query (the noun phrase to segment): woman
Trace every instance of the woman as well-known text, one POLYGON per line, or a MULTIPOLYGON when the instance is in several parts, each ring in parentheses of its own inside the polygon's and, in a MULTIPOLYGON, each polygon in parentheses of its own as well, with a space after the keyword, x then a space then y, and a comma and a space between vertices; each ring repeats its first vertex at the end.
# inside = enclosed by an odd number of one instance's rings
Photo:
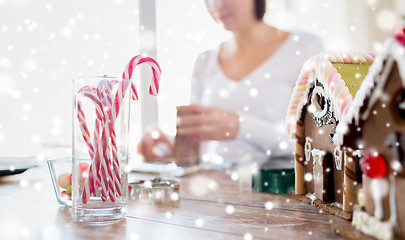
MULTIPOLYGON (((232 38, 214 49, 204 52, 197 58, 194 69, 192 87, 192 105, 178 107, 178 116, 177 134, 193 141, 201 141, 202 160, 220 164, 227 163, 263 162, 269 159, 269 155, 277 157, 292 155, 292 146, 284 130, 285 115, 288 104, 296 79, 305 60, 321 51, 322 45, 319 39, 312 35, 300 31, 288 32, 277 29, 264 23, 263 18, 266 8, 265 0, 206 0, 207 9, 215 21, 225 29, 232 32, 232 38)), ((155 157, 153 147, 160 142, 165 142, 172 148, 171 143, 164 134, 157 134, 153 137, 148 133, 142 140, 139 146, 140 153, 147 157, 155 157)))

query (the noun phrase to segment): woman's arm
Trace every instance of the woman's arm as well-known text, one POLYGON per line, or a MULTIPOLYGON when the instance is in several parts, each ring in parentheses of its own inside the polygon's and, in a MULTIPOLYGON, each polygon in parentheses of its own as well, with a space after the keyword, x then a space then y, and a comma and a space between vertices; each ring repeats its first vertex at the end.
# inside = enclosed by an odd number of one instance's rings
POLYGON ((197 104, 193 104, 188 106, 182 106, 177 108, 178 113, 177 124, 177 134, 187 137, 188 139, 197 141, 202 140, 227 140, 236 138, 239 130, 239 116, 234 112, 216 107, 208 106, 204 106, 197 104))
POLYGON ((187 137, 190 141, 211 140, 223 140, 240 139, 250 143, 262 149, 270 154, 279 156, 292 154, 292 144, 290 144, 289 139, 285 131, 283 121, 277 122, 272 122, 244 113, 237 113, 216 107, 193 104, 193 105, 178 107, 178 112, 177 133, 182 136, 187 137))

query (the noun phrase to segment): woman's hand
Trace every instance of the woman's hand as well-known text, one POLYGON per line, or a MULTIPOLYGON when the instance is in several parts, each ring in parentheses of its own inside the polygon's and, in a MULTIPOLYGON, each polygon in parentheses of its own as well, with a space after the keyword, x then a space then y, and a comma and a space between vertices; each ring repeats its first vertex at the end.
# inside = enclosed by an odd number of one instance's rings
POLYGON ((162 131, 158 130, 153 130, 153 131, 145 134, 142 138, 138 145, 138 152, 143 155, 146 160, 151 159, 159 158, 160 157, 164 157, 164 153, 162 154, 157 153, 156 148, 159 148, 159 144, 160 145, 166 146, 166 149, 161 150, 160 152, 167 152, 167 146, 169 149, 169 151, 173 152, 173 144, 169 139, 162 131))
POLYGON ((239 130, 239 116, 234 112, 218 108, 199 105, 190 105, 188 106, 183 106, 177 107, 177 134, 186 137, 191 140, 224 140, 236 138, 239 130))

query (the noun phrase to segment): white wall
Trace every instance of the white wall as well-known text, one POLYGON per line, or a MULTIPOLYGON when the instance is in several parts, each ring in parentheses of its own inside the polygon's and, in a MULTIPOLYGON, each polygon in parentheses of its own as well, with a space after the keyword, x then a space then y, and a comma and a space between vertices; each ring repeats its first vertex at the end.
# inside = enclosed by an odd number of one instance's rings
POLYGON ((400 21, 400 16, 405 14, 405 1, 401 0, 341 0, 337 1, 329 0, 269 0, 269 10, 266 19, 269 23, 282 28, 291 30, 296 28, 311 32, 318 35, 323 40, 325 48, 329 50, 374 51, 378 50, 379 45, 389 36, 393 34, 393 29, 400 21))
POLYGON ((265 19, 269 24, 288 30, 298 29, 312 33, 318 36, 323 40, 324 46, 327 49, 341 48, 344 49, 348 47, 349 43, 345 34, 348 23, 348 19, 343 17, 346 7, 346 1, 339 0, 341 1, 326 0, 322 1, 318 0, 270 0, 268 3, 268 10, 265 19))
POLYGON ((67 1, 55 0, 0 0, 0 155, 38 155, 43 157, 43 152, 53 147, 61 146, 71 147, 72 79, 84 75, 97 75, 104 74, 120 76, 126 64, 134 54, 139 53, 137 40, 138 28, 138 10, 137 1, 123 0, 71 0, 67 1))

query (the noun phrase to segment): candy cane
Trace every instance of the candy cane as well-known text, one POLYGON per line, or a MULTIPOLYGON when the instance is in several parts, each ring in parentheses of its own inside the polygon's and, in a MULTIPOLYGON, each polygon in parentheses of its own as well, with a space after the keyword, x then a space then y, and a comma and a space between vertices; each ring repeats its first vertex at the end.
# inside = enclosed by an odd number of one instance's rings
MULTIPOLYGON (((117 183, 113 187, 112 182, 113 177, 111 170, 111 166, 107 152, 108 152, 108 145, 106 137, 109 127, 107 126, 111 126, 111 122, 107 112, 111 105, 105 102, 100 101, 100 96, 96 95, 97 90, 94 88, 86 86, 79 90, 80 94, 91 99, 95 103, 97 118, 95 122, 94 141, 94 146, 90 144, 87 136, 89 136, 87 126, 82 128, 87 130, 83 136, 86 136, 85 140, 88 145, 90 155, 92 159, 92 162, 89 168, 89 177, 86 179, 82 195, 82 202, 87 203, 89 196, 97 194, 95 190, 96 186, 100 190, 100 194, 103 201, 107 200, 107 195, 109 196, 111 201, 115 201, 114 195, 116 188, 121 196, 119 171, 118 174, 117 183), (100 140, 100 128, 103 128, 103 136, 100 140)), ((79 116, 85 116, 79 102, 79 104, 79 116)), ((86 126, 83 118, 79 118, 80 126, 86 126)), ((106 89, 106 92, 98 95, 109 95, 106 89)), ((108 88, 111 92, 111 88, 108 88)), ((115 133, 111 135, 115 135, 115 133)))
POLYGON ((98 188, 100 192, 101 198, 104 202, 105 201, 107 200, 108 188, 108 184, 106 172, 106 167, 104 163, 103 165, 103 143, 102 136, 100 139, 100 133, 99 128, 102 121, 96 121, 97 135, 97 139, 95 136, 95 145, 98 147, 94 147, 97 149, 96 158, 91 162, 94 163, 96 167, 97 165, 96 173, 97 171, 98 183, 98 188))
MULTIPOLYGON (((78 116, 80 126, 84 126, 85 127, 81 127, 82 133, 84 132, 87 134, 83 134, 83 137, 89 148, 89 153, 92 160, 95 156, 94 148, 89 139, 90 139, 89 131, 88 130, 84 120, 85 118, 84 114, 81 107, 80 101, 77 102, 78 116)), ((93 170, 93 166, 89 166, 88 176, 86 180, 82 193, 82 199, 83 203, 87 203, 87 200, 92 193, 95 192, 95 184, 94 179, 96 179, 96 175, 94 171, 93 170), (88 183, 90 182, 91 184, 88 183)))
POLYGON ((122 102, 125 97, 125 93, 129 85, 130 87, 131 85, 132 95, 133 93, 132 99, 134 100, 138 100, 138 96, 136 90, 136 88, 132 81, 124 79, 119 83, 118 89, 113 100, 112 113, 113 117, 114 115, 113 122, 114 124, 117 117, 118 117, 120 108, 121 108, 122 102))
POLYGON ((99 189, 102 200, 105 201, 106 199, 106 188, 102 181, 101 183, 100 168, 100 158, 102 150, 100 150, 100 131, 102 120, 96 118, 95 122, 94 141, 94 149, 96 150, 93 158, 89 167, 88 177, 85 182, 82 195, 82 203, 86 204, 90 195, 96 196, 96 189, 99 189), (87 190, 90 189, 90 193, 89 190, 87 190))
POLYGON ((94 149, 91 143, 91 139, 88 128, 87 127, 85 119, 85 115, 81 106, 82 105, 79 96, 82 95, 89 98, 94 104, 95 102, 96 110, 96 114, 98 119, 102 119, 104 115, 103 109, 102 108, 102 104, 94 93, 90 87, 86 86, 81 88, 76 96, 76 105, 78 114, 77 115, 80 125, 79 125, 84 139, 87 145, 88 145, 90 157, 93 158, 94 156, 94 149))
POLYGON ((145 63, 151 66, 153 76, 151 79, 151 83, 149 89, 149 94, 155 96, 158 94, 159 88, 159 83, 161 70, 159 65, 153 58, 147 57, 141 58, 140 54, 131 59, 129 63, 127 65, 123 74, 123 79, 130 80, 131 80, 133 72, 134 71, 136 66, 145 63))
POLYGON ((149 89, 149 93, 154 96, 157 96, 159 89, 159 83, 161 70, 159 65, 158 64, 154 59, 150 58, 144 58, 139 61, 139 64, 144 63, 145 63, 151 66, 153 76, 151 79, 151 83, 149 89))
POLYGON ((106 135, 110 137, 111 142, 111 146, 109 144, 106 148, 111 147, 112 156, 112 161, 110 162, 111 168, 113 172, 113 179, 115 191, 117 196, 121 196, 121 183, 120 170, 118 156, 118 151, 116 143, 116 137, 115 133, 114 124, 113 125, 114 120, 112 112, 113 107, 112 106, 112 87, 116 82, 101 81, 98 88, 99 94, 103 100, 103 105, 107 106, 105 110, 107 114, 106 123, 107 121, 106 128, 106 135))
POLYGON ((153 75, 150 85, 149 90, 149 94, 156 96, 159 90, 159 83, 161 71, 159 64, 152 58, 148 57, 142 58, 139 54, 130 60, 125 69, 122 76, 123 80, 120 83, 116 94, 113 101, 113 115, 118 116, 120 107, 121 107, 122 101, 124 99, 126 90, 128 86, 130 86, 133 94, 133 100, 138 100, 138 97, 135 85, 133 83, 131 80, 133 72, 136 66, 145 63, 151 66, 151 68, 153 75))
POLYGON ((124 99, 126 90, 129 85, 131 85, 131 89, 133 94, 132 99, 134 100, 138 100, 138 97, 135 85, 130 81, 133 72, 135 68, 139 63, 139 61, 143 58, 139 55, 137 55, 130 60, 126 67, 122 77, 123 80, 120 82, 117 93, 116 94, 113 101, 113 112, 115 117, 117 117, 118 116, 120 107, 121 107, 122 101, 124 99))
POLYGON ((106 194, 108 194, 110 198, 110 199, 113 203, 115 200, 115 188, 113 183, 113 179, 114 177, 111 168, 110 160, 108 154, 108 144, 106 131, 105 127, 103 130, 101 144, 103 151, 102 150, 101 167, 101 171, 102 181, 105 185, 107 189, 106 194))
MULTIPOLYGON (((91 194, 95 195, 95 185, 98 185, 103 202, 107 199, 107 193, 111 201, 115 201, 115 188, 112 184, 113 174, 112 176, 108 155, 108 148, 105 128, 109 124, 105 122, 108 118, 104 111, 103 103, 100 101, 98 96, 94 93, 94 89, 88 87, 84 87, 78 92, 82 95, 91 99, 95 103, 97 118, 95 123, 94 140, 94 146, 88 144, 89 149, 93 149, 90 153, 92 160, 91 166, 89 168, 89 176, 86 180, 82 194, 82 202, 87 203, 88 199, 91 194), (103 128, 103 135, 101 139, 99 134, 100 128, 103 128), (94 149, 97 151, 94 153, 94 149)), ((78 103, 80 111, 80 116, 84 116, 83 110, 78 103)), ((79 121, 83 121, 85 118, 79 118, 79 121)), ((85 126, 85 121, 80 124, 85 126)), ((86 143, 90 142, 85 138, 86 143)))
POLYGON ((84 140, 88 146, 89 150, 90 157, 93 158, 94 154, 94 150, 93 146, 91 142, 91 139, 89 131, 85 122, 85 116, 83 110, 81 106, 81 102, 77 99, 77 103, 76 105, 77 111, 77 115, 79 122, 79 126, 83 136, 84 140))
POLYGON ((114 174, 114 182, 116 190, 117 196, 121 196, 121 190, 120 165, 118 157, 118 149, 116 143, 116 137, 114 125, 120 109, 121 107, 122 101, 125 96, 126 89, 130 85, 135 97, 137 98, 135 86, 131 81, 127 80, 122 80, 119 84, 114 100, 110 99, 109 100, 109 96, 105 96, 106 102, 108 102, 108 106, 111 106, 107 115, 109 116, 108 125, 109 135, 111 140, 112 160, 111 165, 112 163, 112 170, 114 174))
MULTIPOLYGON (((103 105, 96 94, 96 89, 92 87, 84 86, 78 92, 78 96, 83 95, 81 96, 87 97, 94 103, 96 111, 97 119, 95 120, 94 141, 94 146, 90 143, 88 138, 89 134, 83 136, 89 148, 89 153, 92 160, 91 164, 89 168, 88 175, 82 193, 82 199, 83 203, 87 203, 87 201, 90 195, 95 195, 97 186, 98 184, 100 187, 100 192, 102 196, 106 194, 106 189, 105 182, 100 181, 100 155, 102 152, 99 147, 100 146, 99 141, 100 138, 99 129, 102 128, 104 116, 103 105)), ((79 118, 80 125, 86 126, 82 129, 87 129, 83 109, 81 107, 81 102, 77 97, 77 108, 79 113, 78 116, 84 116, 79 118)))

